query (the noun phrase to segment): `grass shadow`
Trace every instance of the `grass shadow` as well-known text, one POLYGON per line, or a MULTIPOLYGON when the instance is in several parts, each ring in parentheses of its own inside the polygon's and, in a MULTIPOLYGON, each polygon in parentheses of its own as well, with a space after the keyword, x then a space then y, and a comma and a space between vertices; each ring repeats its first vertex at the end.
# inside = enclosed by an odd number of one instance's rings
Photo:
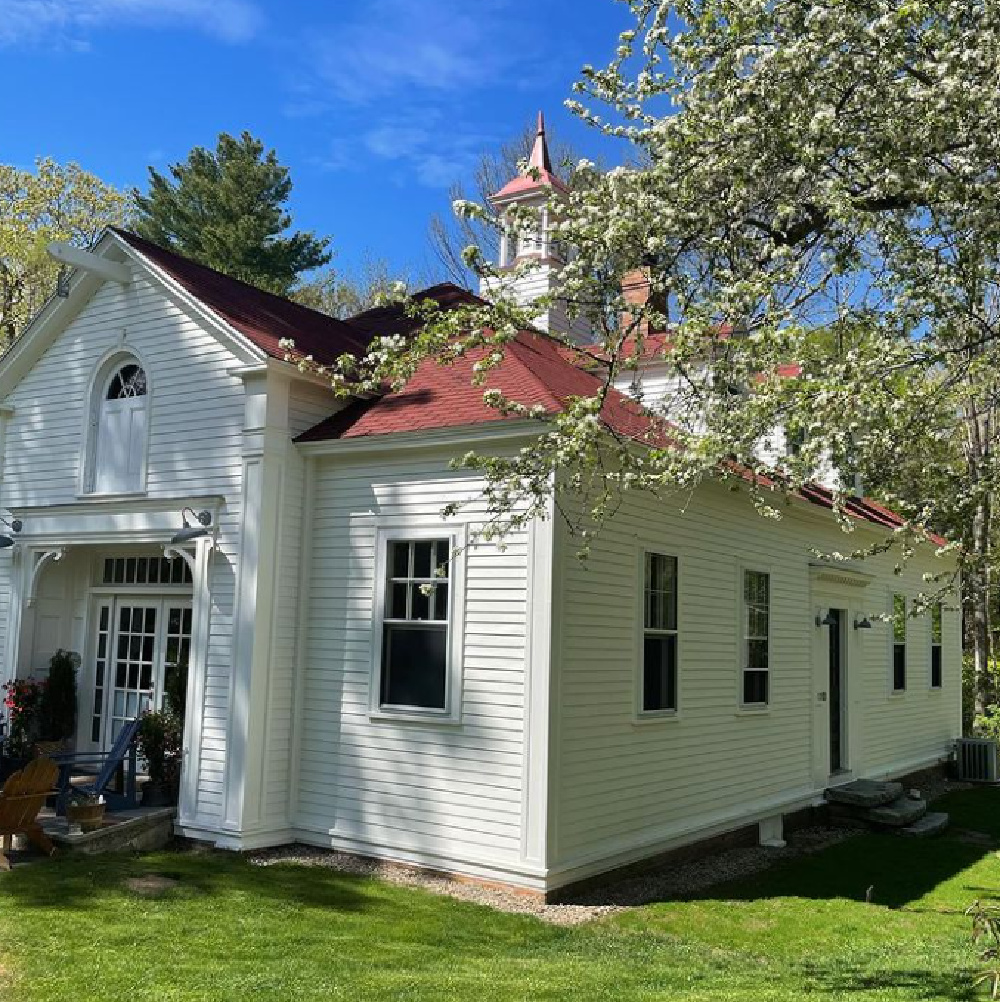
POLYGON ((348 912, 364 909, 368 898, 365 879, 322 869, 290 865, 255 867, 238 854, 220 851, 208 853, 168 850, 154 853, 115 853, 92 856, 69 854, 16 867, 0 879, 0 901, 6 899, 18 908, 87 908, 128 892, 126 881, 149 876, 165 878, 176 885, 163 891, 161 897, 200 897, 206 900, 223 896, 257 896, 304 906, 348 912))

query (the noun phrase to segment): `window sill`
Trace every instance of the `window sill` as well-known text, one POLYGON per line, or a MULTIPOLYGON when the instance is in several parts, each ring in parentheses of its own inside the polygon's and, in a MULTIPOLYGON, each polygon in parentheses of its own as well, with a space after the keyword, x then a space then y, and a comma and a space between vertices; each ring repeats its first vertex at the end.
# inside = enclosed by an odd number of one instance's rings
POLYGON ((665 711, 651 711, 639 714, 633 716, 632 722, 633 726, 640 727, 656 726, 668 722, 673 722, 680 719, 680 713, 676 710, 667 710, 665 711))
POLYGON ((141 491, 97 493, 96 492, 80 493, 76 494, 76 499, 80 501, 108 502, 144 498, 148 497, 148 493, 145 489, 141 491))
POLYGON ((897 697, 897 698, 902 697, 906 695, 907 691, 906 689, 894 689, 889 692, 890 698, 897 697))
POLYGON ((762 704, 760 705, 742 705, 736 710, 735 717, 741 717, 764 716, 771 714, 771 706, 768 704, 762 704))
POLYGON ((461 717, 446 714, 423 713, 416 711, 378 709, 369 712, 368 717, 371 722, 378 723, 402 723, 449 727, 457 727, 462 725, 461 717))

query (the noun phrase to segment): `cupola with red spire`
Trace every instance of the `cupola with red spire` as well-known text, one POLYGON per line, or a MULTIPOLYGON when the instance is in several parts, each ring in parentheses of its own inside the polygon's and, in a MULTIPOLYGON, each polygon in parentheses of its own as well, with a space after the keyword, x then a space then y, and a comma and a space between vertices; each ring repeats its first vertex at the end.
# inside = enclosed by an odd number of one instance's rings
POLYGON ((540 189, 553 188, 561 192, 566 192, 566 186, 553 172, 547 142, 543 112, 539 111, 535 138, 525 171, 507 183, 502 189, 491 196, 491 202, 498 207, 529 192, 536 192, 540 189))
MULTIPOLYGON (((497 278, 483 278, 480 293, 486 298, 498 292, 501 285, 521 303, 525 305, 556 292, 558 274, 565 262, 562 248, 551 237, 551 217, 554 206, 569 193, 567 186, 553 171, 548 147, 543 113, 539 112, 535 137, 525 169, 489 198, 502 221, 499 266, 503 270, 513 269, 515 265, 532 264, 531 268, 508 283, 501 283, 497 278)), ((535 325, 541 329, 568 335, 583 343, 591 338, 590 326, 579 316, 570 317, 563 303, 553 302, 535 319, 535 325)))

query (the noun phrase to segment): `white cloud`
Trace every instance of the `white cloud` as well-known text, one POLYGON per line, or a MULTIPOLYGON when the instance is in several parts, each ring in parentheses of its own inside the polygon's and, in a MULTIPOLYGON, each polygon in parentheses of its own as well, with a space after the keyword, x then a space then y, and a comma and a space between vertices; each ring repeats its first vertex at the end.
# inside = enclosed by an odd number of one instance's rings
POLYGON ((0 0, 0 47, 27 44, 65 45, 76 48, 86 48, 85 34, 100 28, 130 26, 143 27, 176 28, 199 31, 229 43, 245 42, 255 35, 263 25, 263 17, 258 7, 249 0, 0 0))
POLYGON ((319 34, 311 43, 314 65, 320 80, 340 99, 361 105, 396 95, 410 98, 423 94, 460 94, 491 84, 508 72, 525 57, 523 33, 514 30, 519 22, 518 7, 508 0, 419 0, 375 0, 362 4, 360 16, 319 34))

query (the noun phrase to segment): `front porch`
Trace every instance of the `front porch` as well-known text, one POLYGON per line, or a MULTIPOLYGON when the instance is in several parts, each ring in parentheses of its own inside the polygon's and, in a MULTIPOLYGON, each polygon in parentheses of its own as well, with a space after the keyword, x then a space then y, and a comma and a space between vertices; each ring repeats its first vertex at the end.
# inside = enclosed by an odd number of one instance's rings
MULTIPOLYGON (((93 854, 121 851, 149 851, 163 848, 170 840, 177 811, 175 807, 142 807, 107 813, 100 828, 90 832, 74 830, 65 817, 58 817, 50 804, 37 817, 44 833, 52 842, 58 853, 72 853, 93 854)), ((36 860, 44 860, 45 856, 28 844, 26 840, 17 836, 11 850, 4 853, 13 866, 36 860)))
MULTIPOLYGON (((211 605, 210 566, 215 547, 214 530, 184 535, 182 509, 195 508, 200 526, 217 525, 221 498, 149 500, 144 499, 85 501, 71 505, 17 509, 23 528, 10 552, 12 561, 9 603, 4 620, 6 678, 46 680, 52 656, 60 649, 78 653, 76 729, 67 743, 81 753, 107 753, 125 722, 162 706, 166 687, 176 669, 188 668, 188 706, 198 706, 211 605)), ((198 713, 189 713, 182 770, 191 765, 190 747, 198 747, 198 713)))

